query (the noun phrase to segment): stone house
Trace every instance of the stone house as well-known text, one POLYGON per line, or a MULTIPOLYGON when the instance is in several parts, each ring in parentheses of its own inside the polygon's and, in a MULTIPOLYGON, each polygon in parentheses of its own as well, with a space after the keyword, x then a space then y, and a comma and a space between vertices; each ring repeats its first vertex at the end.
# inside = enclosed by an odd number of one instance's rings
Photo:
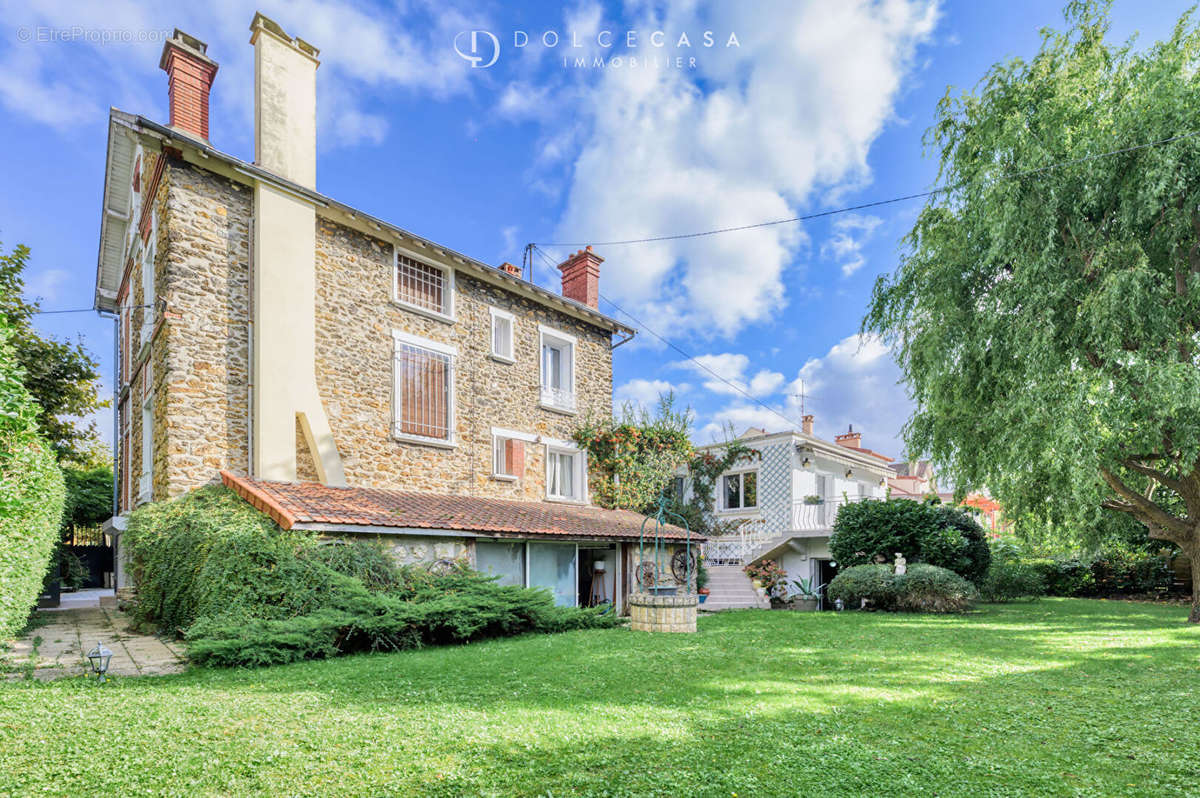
MULTIPOLYGON (((167 73, 171 121, 166 125, 115 109, 111 110, 95 303, 97 310, 117 319, 119 352, 117 372, 118 512, 110 524, 118 539, 128 512, 145 502, 171 498, 220 480, 281 523, 330 534, 383 536, 403 563, 462 558, 513 583, 549 587, 562 604, 586 603, 598 596, 620 605, 635 585, 641 516, 589 505, 587 457, 570 439, 581 418, 611 414, 613 350, 636 332, 598 310, 601 257, 587 247, 561 263, 562 294, 535 285, 512 264, 487 265, 323 195, 316 189, 316 48, 258 13, 251 24, 255 61, 255 157, 252 163, 213 148, 208 123, 209 94, 219 67, 203 42, 177 30, 164 46, 160 66, 167 73)), ((670 581, 670 568, 663 562, 660 580, 670 581)))

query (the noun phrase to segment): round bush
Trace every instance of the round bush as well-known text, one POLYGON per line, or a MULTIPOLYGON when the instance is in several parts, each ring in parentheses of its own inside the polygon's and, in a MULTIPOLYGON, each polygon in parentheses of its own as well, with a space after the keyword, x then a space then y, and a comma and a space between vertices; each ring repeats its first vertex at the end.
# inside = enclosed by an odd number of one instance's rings
POLYGON ((841 599, 847 608, 860 608, 863 599, 867 599, 869 606, 879 609, 894 609, 896 597, 895 577, 890 566, 869 564, 854 566, 842 569, 828 585, 828 594, 832 600, 841 599))
POLYGON ((896 608, 902 611, 913 612, 948 613, 962 612, 968 609, 972 601, 978 597, 978 592, 970 582, 948 569, 926 564, 910 565, 906 574, 895 576, 896 608))
POLYGON ((852 566, 870 563, 879 555, 890 562, 899 551, 911 562, 919 562, 946 568, 974 582, 981 582, 990 561, 990 553, 982 527, 965 511, 951 506, 923 504, 909 499, 871 500, 846 504, 839 509, 830 543, 831 555, 842 565, 852 566))

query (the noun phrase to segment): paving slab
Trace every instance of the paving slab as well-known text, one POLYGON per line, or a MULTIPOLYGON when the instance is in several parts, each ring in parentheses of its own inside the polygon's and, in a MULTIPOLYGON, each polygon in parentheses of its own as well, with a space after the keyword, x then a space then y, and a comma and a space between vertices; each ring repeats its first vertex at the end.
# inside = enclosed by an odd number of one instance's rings
POLYGON ((158 675, 181 672, 187 666, 178 643, 154 636, 139 634, 132 629, 129 617, 114 608, 90 606, 81 608, 39 610, 39 620, 49 621, 35 628, 15 643, 6 657, 7 679, 20 679, 29 674, 32 678, 44 680, 90 674, 91 670, 86 654, 100 641, 113 652, 108 672, 112 676, 158 675))

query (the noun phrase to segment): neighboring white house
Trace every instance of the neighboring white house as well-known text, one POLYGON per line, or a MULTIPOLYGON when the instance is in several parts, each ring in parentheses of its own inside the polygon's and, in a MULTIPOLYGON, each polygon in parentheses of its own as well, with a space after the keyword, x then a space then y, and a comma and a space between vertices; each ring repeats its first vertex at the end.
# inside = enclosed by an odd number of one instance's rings
MULTIPOLYGON (((837 568, 829 553, 829 538, 839 510, 844 504, 870 498, 886 498, 888 478, 895 476, 889 465, 892 458, 861 447, 861 434, 850 430, 830 442, 812 435, 813 416, 804 416, 802 429, 772 433, 751 428, 736 439, 757 452, 757 456, 743 460, 721 476, 714 488, 714 518, 736 524, 737 532, 710 540, 705 546, 706 557, 711 565, 740 565, 766 558, 778 560, 791 579, 815 579, 814 586, 827 583, 837 568)), ((716 453, 726 448, 723 443, 698 448, 716 453)), ((691 482, 685 479, 684 489, 690 494, 691 482)))

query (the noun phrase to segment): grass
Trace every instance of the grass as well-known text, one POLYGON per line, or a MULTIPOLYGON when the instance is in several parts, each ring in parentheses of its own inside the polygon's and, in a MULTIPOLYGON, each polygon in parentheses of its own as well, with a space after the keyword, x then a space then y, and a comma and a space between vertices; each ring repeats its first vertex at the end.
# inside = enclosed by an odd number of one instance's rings
POLYGON ((0 794, 315 795, 737 795, 1196 795, 1200 787, 1200 629, 1184 624, 1185 610, 1148 604, 1052 599, 1031 604, 991 605, 964 617, 742 611, 703 619, 696 636, 650 636, 621 629, 518 638, 460 647, 353 657, 252 671, 192 671, 178 676, 114 680, 101 688, 81 680, 0 686, 0 794))

